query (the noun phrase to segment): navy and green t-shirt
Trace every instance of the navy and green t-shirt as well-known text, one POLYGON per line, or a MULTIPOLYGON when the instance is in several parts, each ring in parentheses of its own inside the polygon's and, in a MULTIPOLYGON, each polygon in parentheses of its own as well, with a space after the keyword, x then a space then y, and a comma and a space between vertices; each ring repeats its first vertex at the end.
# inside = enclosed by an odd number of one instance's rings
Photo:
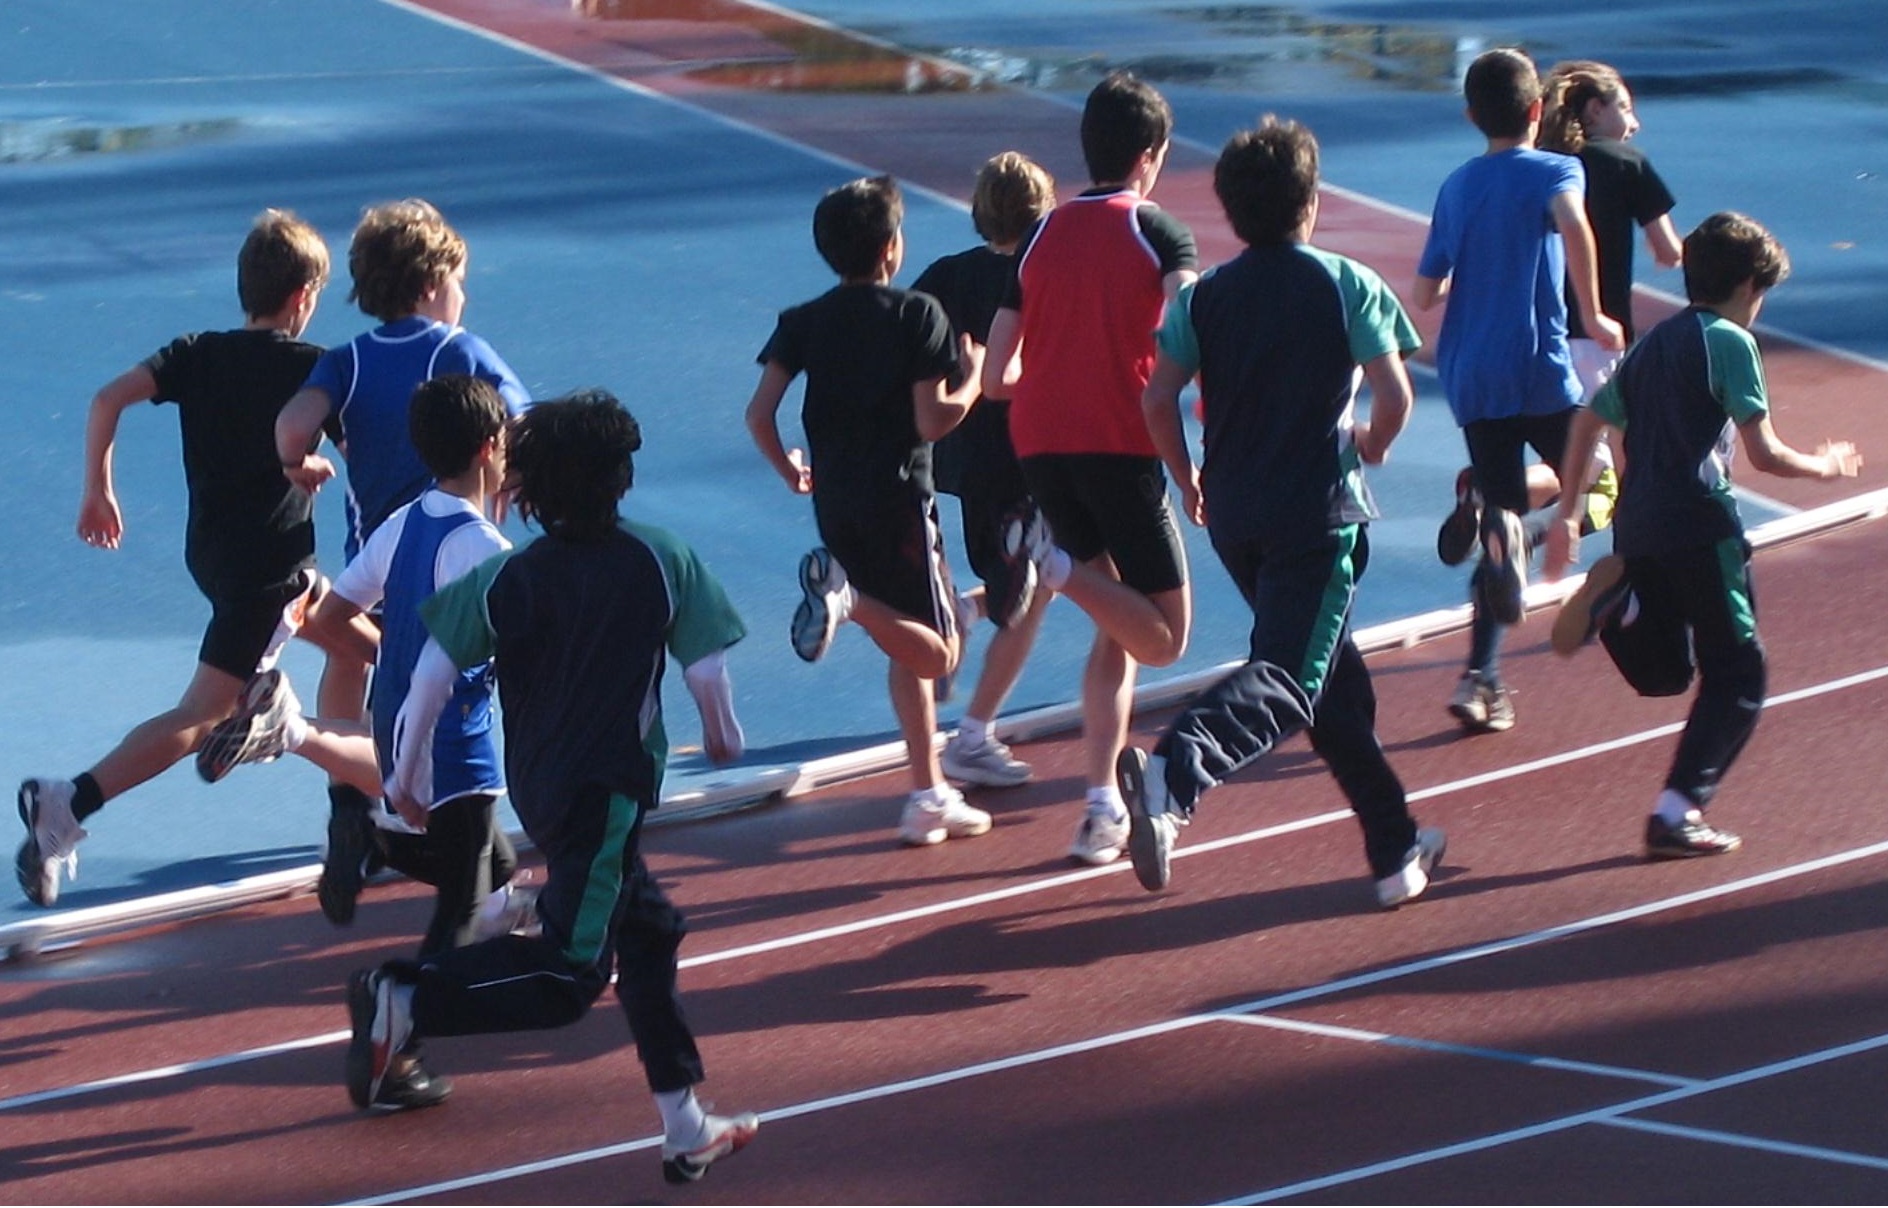
POLYGON ((567 812, 582 790, 600 788, 655 809, 668 753, 659 689, 668 654, 685 666, 740 641, 746 630, 722 587, 688 546, 665 530, 624 521, 601 539, 576 541, 549 535, 490 559, 428 598, 421 610, 429 632, 461 670, 494 659, 504 723, 506 779, 519 818, 538 847, 554 851, 567 812))
POLYGON ((1615 551, 1623 556, 1647 556, 1714 543, 1743 534, 1742 524, 1730 486, 1738 428, 1765 416, 1769 409, 1760 353, 1751 332, 1707 309, 1692 307, 1658 324, 1632 350, 1590 404, 1596 415, 1623 431, 1626 468, 1614 521, 1615 551))
POLYGON ((1317 534, 1377 516, 1349 430, 1362 364, 1387 354, 1413 352, 1422 342, 1397 297, 1374 271, 1345 257, 1303 244, 1254 246, 1181 290, 1158 331, 1159 348, 1181 369, 1199 373, 1205 426, 1201 482, 1209 527, 1217 539, 1317 534))

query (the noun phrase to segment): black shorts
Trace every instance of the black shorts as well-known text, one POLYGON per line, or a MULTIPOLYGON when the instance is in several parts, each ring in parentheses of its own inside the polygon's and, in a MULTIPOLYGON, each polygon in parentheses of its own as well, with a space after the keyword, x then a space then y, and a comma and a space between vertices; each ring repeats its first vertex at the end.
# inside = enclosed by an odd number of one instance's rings
POLYGON ((300 628, 313 597, 317 576, 310 568, 289 581, 246 592, 235 592, 211 597, 212 615, 199 649, 199 662, 244 681, 257 673, 266 658, 271 660, 300 628))
POLYGON ((1474 421, 1462 428, 1477 490, 1488 504, 1519 514, 1529 512, 1525 452, 1530 446, 1557 474, 1563 462, 1572 419, 1579 408, 1572 407, 1542 415, 1526 415, 1474 421))
POLYGON ((814 497, 815 516, 823 544, 842 568, 855 591, 921 622, 947 638, 956 632, 954 599, 934 499, 927 494, 873 501, 814 497))
POLYGON ((1077 561, 1088 562, 1106 552, 1125 584, 1148 596, 1185 587, 1187 559, 1168 496, 1165 471, 1159 458, 1115 454, 1040 454, 1021 459, 1031 493, 1047 521, 1057 545, 1077 561))

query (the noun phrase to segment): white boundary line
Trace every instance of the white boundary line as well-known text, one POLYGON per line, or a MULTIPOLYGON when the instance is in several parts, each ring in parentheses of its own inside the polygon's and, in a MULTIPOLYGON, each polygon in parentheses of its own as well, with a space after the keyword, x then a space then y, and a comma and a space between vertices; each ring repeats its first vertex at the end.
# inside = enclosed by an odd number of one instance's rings
POLYGON ((1757 1150, 1888 1171, 1888 1159, 1847 1151, 1780 1141, 1748 1135, 1628 1118, 1611 1118, 1594 1122, 1609 1126, 1710 1143, 1757 1150))
MULTIPOLYGON (((1486 1136, 1271 1189, 1221 1203, 1235 1205, 1267 1203, 1351 1183, 1590 1124, 1618 1124, 1626 1113, 1646 1110, 1751 1083, 1828 1062, 1888 1047, 1888 1033, 1717 1078, 1688 1087, 1675 1089, 1486 1136)), ((1846 1155, 1852 1162, 1856 1155, 1846 1155)))

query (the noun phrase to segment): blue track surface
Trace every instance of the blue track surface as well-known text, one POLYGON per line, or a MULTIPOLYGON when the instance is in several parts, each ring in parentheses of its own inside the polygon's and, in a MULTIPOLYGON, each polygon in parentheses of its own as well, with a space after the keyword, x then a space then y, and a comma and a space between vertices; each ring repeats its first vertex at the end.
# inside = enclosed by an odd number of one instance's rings
MULTIPOLYGON (((412 194, 436 201, 472 245, 467 323, 504 353, 536 395, 601 383, 626 398, 648 434, 629 511, 688 535, 724 579, 755 633, 733 660, 739 704, 757 766, 889 736, 881 655, 852 633, 818 669, 798 664, 784 642, 797 554, 816 540, 809 505, 782 492, 749 445, 739 419, 774 312, 830 283, 807 237, 812 200, 845 174, 829 161, 374 0, 171 0, 135 5, 9 0, 0 34, 0 328, 9 333, 0 391, 11 407, 12 471, 0 488, 12 535, 0 552, 0 776, 73 775, 137 721, 170 705, 190 673, 206 610, 180 565, 184 498, 171 413, 139 407, 122 424, 117 466, 127 543, 111 555, 85 549, 72 534, 89 393, 177 333, 236 324, 233 253, 253 213, 269 205, 293 207, 321 227, 340 260, 361 205, 412 194)), ((1766 322, 1865 355, 1888 359, 1888 127, 1879 119, 1888 81, 1888 24, 1877 5, 1796 4, 1782 30, 1769 4, 1639 4, 1626 19, 1529 4, 1350 4, 1313 18, 1281 10, 1104 2, 956 3, 948 19, 917 16, 933 6, 857 0, 802 6, 825 19, 1015 74, 1078 98, 1100 62, 1137 64, 1173 97, 1183 136, 1210 147, 1264 110, 1306 119, 1322 138, 1328 181, 1421 213, 1447 170, 1480 148, 1445 83, 1453 54, 1520 40, 1540 58, 1597 57, 1619 64, 1639 91, 1645 145, 1678 195, 1681 231, 1714 208, 1744 208, 1770 223, 1790 247, 1798 272, 1765 313, 1766 322)), ((325 809, 320 777, 289 760, 208 789, 180 769, 125 796, 97 818, 70 906, 309 861, 325 809)), ((1423 380, 1416 422, 1375 484, 1386 511, 1361 603, 1364 624, 1457 602, 1462 577, 1433 563, 1433 531, 1461 452, 1432 379, 1423 380)), ((1195 533, 1200 625, 1183 670, 1223 662, 1244 650, 1244 613, 1195 533)), ((1064 700, 1074 689, 1090 628, 1060 604, 1012 708, 1064 700)), ((972 240, 961 209, 917 195, 908 214, 909 271, 972 240)), ((347 304, 341 265, 309 338, 338 343, 367 325, 347 304)), ((323 499, 324 561, 341 533, 337 499, 323 499)), ((692 709, 671 692, 672 734, 692 741, 692 709)), ((298 649, 287 664, 298 682, 312 683, 316 660, 298 649)), ((707 772, 684 756, 681 782, 707 772)), ((1644 278, 1677 293, 1673 273, 1644 278)))

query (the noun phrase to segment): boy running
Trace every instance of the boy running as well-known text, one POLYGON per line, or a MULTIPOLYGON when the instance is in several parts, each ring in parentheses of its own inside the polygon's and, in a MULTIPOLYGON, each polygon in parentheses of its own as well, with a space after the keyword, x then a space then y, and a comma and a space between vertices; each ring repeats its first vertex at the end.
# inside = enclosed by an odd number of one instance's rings
POLYGON ((1191 622, 1184 547, 1169 504, 1164 472, 1141 413, 1141 396, 1154 360, 1153 335, 1166 301, 1196 275, 1196 245, 1188 228, 1147 199, 1158 179, 1169 148, 1173 116, 1163 96, 1130 73, 1116 71, 1090 91, 1081 122, 1082 149, 1093 187, 1052 211, 1023 241, 1010 289, 992 324, 982 389, 988 398, 1011 398, 1011 436, 1046 526, 1013 524, 1007 553, 1029 555, 1045 585, 1074 601, 1098 626, 1081 685, 1087 806, 1068 854, 1078 862, 1100 865, 1117 859, 1128 840, 1128 817, 1116 781, 1116 758, 1126 741, 1137 664, 1164 666, 1181 657, 1191 622))
MULTIPOLYGON (((793 648, 807 662, 822 658, 841 622, 856 621, 888 657, 890 698, 907 751, 912 786, 898 828, 905 845, 926 846, 988 832, 992 821, 945 780, 934 742, 936 715, 933 681, 954 673, 962 649, 934 499, 930 444, 960 423, 976 394, 977 347, 966 340, 969 367, 964 371, 949 320, 936 299, 890 285, 903 260, 902 196, 890 176, 852 181, 825 194, 814 211, 815 245, 841 283, 816 299, 784 311, 759 357, 763 374, 746 408, 746 426, 761 453, 794 493, 811 494, 822 546, 804 555, 799 573, 803 596, 792 623, 793 648), (802 424, 813 459, 783 446, 776 415, 792 380, 805 373, 802 424), (962 370, 966 380, 953 392, 946 382, 962 370)), ((992 614, 1013 616, 1027 595, 992 614)))
POLYGON ((1309 129, 1267 116, 1257 128, 1233 136, 1215 165, 1215 190, 1246 252, 1181 289, 1158 333, 1158 356, 1144 399, 1147 424, 1194 523, 1205 523, 1215 550, 1254 613, 1248 662, 1185 707, 1149 754, 1124 749, 1118 769, 1131 816, 1130 853, 1139 880, 1150 891, 1166 886, 1176 829, 1187 822, 1201 793, 1271 750, 1281 739, 1305 729, 1358 815, 1379 904, 1393 908, 1422 894, 1445 846, 1441 830, 1417 828, 1375 733, 1376 698, 1365 663, 1351 636, 1350 609, 1368 558, 1367 522, 1378 515, 1362 467, 1383 462, 1414 401, 1403 359, 1421 343, 1395 295, 1370 268, 1310 245, 1318 213, 1318 146, 1309 129), (1197 373, 1201 383, 1206 463, 1197 469, 1186 446, 1178 397, 1197 373), (1359 379, 1369 382, 1373 403, 1367 424, 1353 418, 1359 379))
POLYGON ((125 529, 112 478, 112 454, 120 416, 140 400, 177 404, 189 501, 184 555, 186 566, 212 607, 193 677, 176 707, 139 725, 96 765, 72 778, 36 777, 21 783, 17 803, 27 834, 16 857, 16 874, 27 899, 42 907, 56 904, 62 879, 75 876, 83 823, 109 800, 157 775, 194 751, 214 726, 232 713, 250 676, 273 662, 317 592, 311 500, 283 479, 276 461, 273 436, 277 415, 322 353, 318 347, 300 341, 328 276, 329 254, 317 231, 288 212, 270 209, 257 218, 238 255, 238 294, 248 322, 240 330, 184 335, 103 386, 92 399, 86 432, 85 487, 76 530, 87 545, 117 549, 125 529))
MULTIPOLYGON (((311 493, 336 474, 332 462, 313 451, 325 427, 333 426, 348 466, 349 530, 345 552, 350 563, 368 536, 394 511, 415 499, 432 479, 407 435, 408 407, 416 385, 439 374, 464 373, 492 383, 514 415, 528 405, 528 395, 512 370, 485 341, 459 326, 466 302, 467 245, 436 208, 423 200, 411 199, 369 207, 355 229, 349 254, 353 301, 381 325, 324 355, 277 421, 276 441, 284 475, 311 493)), ((351 922, 370 860, 377 854, 371 797, 336 781, 330 786, 329 844, 317 895, 324 914, 337 925, 351 922)), ((360 717, 371 659, 329 657, 318 692, 318 712, 329 719, 360 717)))
MULTIPOLYGON (((1683 270, 1690 307, 1649 331, 1574 423, 1567 456, 1568 474, 1579 480, 1604 423, 1622 430, 1626 468, 1614 523, 1614 553, 1597 561, 1556 619, 1552 637, 1555 651, 1567 656, 1598 637, 1628 683, 1643 696, 1679 695, 1697 678, 1699 687, 1662 790, 1645 827, 1644 854, 1653 859, 1706 856, 1735 851, 1742 839, 1704 820, 1721 780, 1753 733, 1766 693, 1767 663, 1758 635, 1747 542, 1732 492, 1730 469, 1739 442, 1755 468, 1765 473, 1830 481, 1856 475, 1863 461, 1849 442, 1827 442, 1808 455, 1784 443, 1773 426, 1759 349, 1751 330, 1767 294, 1790 272, 1786 252, 1766 228, 1742 214, 1722 212, 1709 217, 1683 241, 1683 270)), ((1544 574, 1557 579, 1577 552, 1580 529, 1574 505, 1563 499, 1549 532, 1544 574)))
POLYGON ((722 652, 745 634, 721 587, 691 550, 672 534, 619 518, 616 505, 631 486, 640 428, 613 396, 598 390, 542 404, 513 423, 507 455, 519 514, 544 530, 536 542, 495 557, 435 594, 421 609, 430 635, 397 726, 388 799, 404 815, 427 803, 429 742, 408 738, 432 733, 459 673, 493 660, 503 707, 507 777, 518 817, 547 862, 538 936, 505 935, 437 954, 424 962, 396 961, 354 974, 347 993, 354 1034, 346 1060, 346 1085, 357 1107, 385 1111, 437 1102, 438 1092, 409 1103, 414 1084, 434 1083, 415 1052, 419 1038, 560 1027, 580 1019, 617 973, 616 990, 664 1123, 663 1170, 671 1183, 700 1179, 710 1164, 751 1142, 759 1123, 754 1115, 709 1116, 691 1090, 705 1075, 678 997, 676 955, 685 927, 639 855, 643 817, 658 805, 668 746, 661 713, 661 679, 669 656, 679 661, 702 716, 706 752, 718 763, 741 754, 722 652))

